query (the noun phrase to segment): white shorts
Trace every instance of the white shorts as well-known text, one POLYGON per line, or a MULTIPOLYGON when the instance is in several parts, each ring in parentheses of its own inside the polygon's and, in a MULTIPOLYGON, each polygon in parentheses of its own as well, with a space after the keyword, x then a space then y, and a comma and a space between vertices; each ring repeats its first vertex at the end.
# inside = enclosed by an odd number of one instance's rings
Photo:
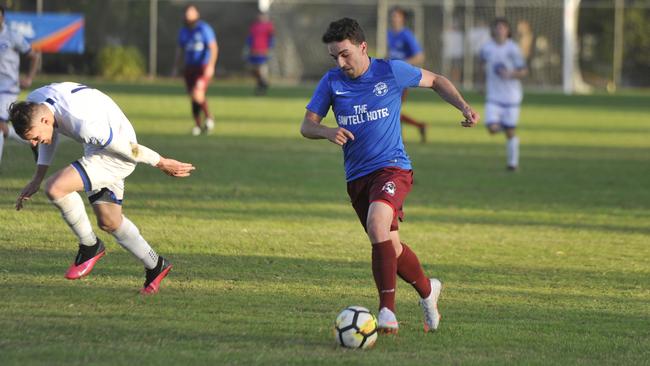
POLYGON ((6 93, 0 93, 0 121, 8 121, 9 119, 9 115, 8 110, 11 104, 17 100, 18 95, 14 94, 6 93))
POLYGON ((136 164, 122 159, 98 149, 89 149, 83 157, 71 164, 79 173, 82 179, 86 193, 91 203, 95 204, 107 202, 121 204, 123 199, 125 183, 125 179, 134 171, 136 164))
POLYGON ((520 112, 520 104, 499 104, 492 102, 487 102, 485 106, 485 122, 486 126, 493 124, 498 124, 505 128, 514 128, 517 126, 520 112))

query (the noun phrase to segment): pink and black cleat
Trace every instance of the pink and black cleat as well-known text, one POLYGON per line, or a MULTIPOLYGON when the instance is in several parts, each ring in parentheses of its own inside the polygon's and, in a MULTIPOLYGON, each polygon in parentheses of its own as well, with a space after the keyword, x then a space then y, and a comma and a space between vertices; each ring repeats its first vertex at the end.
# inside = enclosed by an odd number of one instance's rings
POLYGON ((65 278, 72 280, 78 279, 88 275, 92 270, 97 262, 104 256, 106 252, 103 243, 100 239, 97 239, 97 243, 93 246, 79 245, 79 250, 74 262, 68 269, 65 275, 65 278))
POLYGON ((143 295, 151 295, 157 293, 159 289, 160 284, 167 275, 172 268, 172 264, 161 256, 159 256, 158 263, 154 269, 146 269, 146 279, 143 288, 139 291, 143 295))

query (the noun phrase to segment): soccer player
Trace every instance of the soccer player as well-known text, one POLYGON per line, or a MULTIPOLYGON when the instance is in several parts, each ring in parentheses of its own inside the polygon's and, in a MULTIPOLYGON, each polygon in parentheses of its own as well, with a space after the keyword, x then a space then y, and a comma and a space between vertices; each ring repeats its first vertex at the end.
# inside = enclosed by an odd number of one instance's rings
POLYGON ((200 13, 195 5, 188 5, 185 9, 184 18, 185 26, 180 30, 173 71, 175 75, 181 62, 181 54, 184 59, 184 75, 187 91, 191 99, 191 107, 195 125, 192 130, 192 135, 197 136, 202 133, 207 133, 214 128, 214 120, 209 110, 206 95, 208 86, 214 74, 219 49, 214 31, 210 25, 200 19, 200 13), (204 123, 201 125, 201 111, 204 116, 204 123))
POLYGON ((481 48, 480 57, 483 63, 486 76, 486 95, 485 116, 487 129, 491 135, 504 131, 506 139, 507 171, 517 171, 519 164, 519 139, 515 134, 520 112, 520 105, 523 98, 523 94, 520 79, 528 75, 528 69, 517 44, 511 40, 510 28, 509 24, 505 18, 496 18, 491 25, 492 40, 487 43, 481 48))
POLYGON ((337 66, 326 73, 320 81, 308 105, 301 127, 302 136, 311 139, 325 139, 342 146, 348 191, 352 204, 372 244, 372 271, 379 295, 378 326, 382 332, 395 333, 399 330, 395 312, 396 275, 413 286, 420 296, 425 318, 425 331, 437 329, 440 319, 437 302, 442 286, 440 280, 426 277, 416 255, 407 245, 400 241, 398 220, 403 218, 403 203, 412 186, 413 178, 410 159, 405 151, 400 131, 399 119, 403 89, 410 87, 432 88, 446 101, 461 111, 465 119, 461 124, 465 127, 471 127, 478 123, 479 116, 445 77, 413 66, 404 61, 373 59, 368 57, 368 46, 362 29, 355 19, 344 18, 331 23, 322 38, 337 66), (330 127, 320 124, 331 106, 338 126, 330 127))
POLYGON ((0 5, 0 163, 2 159, 5 138, 9 137, 21 143, 27 143, 17 135, 13 127, 9 125, 8 110, 9 106, 16 101, 21 88, 29 88, 36 73, 40 56, 39 52, 32 50, 30 43, 20 34, 10 29, 4 22, 5 8, 0 5), (20 59, 21 54, 26 55, 30 62, 28 74, 24 78, 20 79, 19 75, 20 59))
POLYGON ((84 156, 52 175, 45 184, 45 192, 50 201, 60 212, 63 219, 71 229, 79 242, 79 251, 64 277, 73 280, 88 275, 96 263, 105 253, 105 246, 93 231, 81 197, 77 192, 85 191, 94 211, 99 227, 113 236, 116 241, 144 264, 146 277, 141 294, 152 294, 158 291, 160 283, 172 267, 170 262, 155 252, 141 235, 135 224, 122 214, 122 202, 124 190, 124 181, 134 170, 137 163, 144 163, 154 166, 170 176, 179 177, 189 176, 194 167, 190 164, 163 157, 154 151, 137 143, 136 134, 130 122, 113 100, 98 90, 76 83, 66 82, 51 84, 37 89, 28 95, 26 101, 12 104, 9 114, 17 133, 40 150, 35 174, 17 198, 16 209, 21 210, 25 201, 37 192, 53 159, 59 133, 84 145, 84 156))
MULTIPOLYGON (((421 66, 424 60, 424 54, 420 45, 411 30, 405 26, 406 16, 406 12, 403 8, 395 7, 390 12, 391 28, 388 32, 387 40, 388 45, 389 59, 402 60, 414 66, 421 66)), ((403 113, 399 116, 401 122, 414 126, 418 129, 420 136, 421 142, 426 142, 426 133, 427 125, 414 119, 403 113)), ((408 90, 404 89, 401 102, 405 104, 408 90)))
POLYGON ((257 84, 255 94, 262 95, 266 94, 269 85, 268 78, 268 65, 269 51, 273 48, 274 42, 274 28, 273 24, 270 20, 268 14, 260 12, 257 17, 256 21, 252 24, 249 31, 249 35, 247 39, 248 53, 248 61, 251 66, 252 73, 256 80, 257 84))

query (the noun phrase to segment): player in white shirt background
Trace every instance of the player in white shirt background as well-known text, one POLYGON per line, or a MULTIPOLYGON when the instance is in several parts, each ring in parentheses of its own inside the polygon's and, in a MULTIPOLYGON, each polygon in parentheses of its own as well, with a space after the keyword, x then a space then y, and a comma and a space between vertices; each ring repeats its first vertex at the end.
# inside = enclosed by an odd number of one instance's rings
POLYGON ((481 48, 480 56, 483 63, 486 75, 486 103, 484 116, 488 130, 492 135, 502 131, 506 134, 507 169, 511 171, 517 170, 519 165, 519 140, 515 133, 518 122, 523 94, 520 79, 528 75, 528 69, 517 44, 511 40, 510 24, 503 18, 497 18, 492 22, 491 29, 492 40, 481 48))
POLYGON ((1 163, 4 147, 5 139, 9 138, 22 143, 27 143, 17 135, 12 127, 8 122, 8 109, 11 104, 16 101, 21 89, 30 87, 37 70, 40 57, 40 53, 33 50, 29 42, 20 34, 11 30, 5 22, 5 8, 0 5, 0 161, 1 163), (21 54, 26 55, 30 62, 29 70, 27 75, 21 79, 19 73, 21 54))
POLYGON ((58 210, 79 241, 79 250, 74 262, 64 276, 69 279, 77 279, 89 274, 98 260, 105 254, 104 245, 93 231, 81 197, 77 192, 85 191, 92 206, 99 227, 113 236, 121 246, 130 252, 144 264, 147 278, 141 291, 144 295, 156 293, 162 280, 172 267, 169 261, 158 255, 141 235, 137 227, 121 213, 125 178, 133 172, 137 163, 147 163, 174 177, 188 177, 195 168, 190 164, 162 157, 154 151, 137 143, 136 134, 129 120, 111 98, 99 91, 78 83, 66 82, 47 85, 29 93, 26 101, 13 104, 8 113, 17 133, 39 149, 36 171, 32 179, 23 189, 16 201, 16 209, 21 210, 25 201, 38 191, 54 156, 59 133, 83 144, 84 150, 83 157, 53 174, 45 183, 45 192, 50 201, 58 210))

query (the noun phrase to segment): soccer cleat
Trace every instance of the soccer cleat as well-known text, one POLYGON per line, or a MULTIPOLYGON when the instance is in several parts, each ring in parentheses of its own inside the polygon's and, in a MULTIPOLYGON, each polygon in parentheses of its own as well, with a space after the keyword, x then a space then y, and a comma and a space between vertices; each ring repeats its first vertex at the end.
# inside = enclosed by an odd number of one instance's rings
POLYGON ((519 169, 518 168, 517 166, 508 165, 506 169, 507 171, 511 172, 515 172, 519 169))
POLYGON ((92 270, 99 259, 105 255, 105 248, 102 241, 98 237, 96 245, 92 246, 79 245, 79 250, 74 262, 68 269, 64 277, 71 280, 75 280, 88 275, 92 270))
POLYGON ((395 315, 389 308, 383 307, 379 312, 377 318, 377 328, 378 332, 386 334, 397 334, 399 326, 395 315))
POLYGON ((143 288, 139 291, 143 295, 147 295, 154 294, 158 292, 161 281, 165 278, 172 267, 172 264, 161 256, 159 256, 158 262, 155 268, 151 269, 145 269, 146 275, 146 279, 143 288))
POLYGON ((201 128, 199 126, 195 126, 192 128, 192 132, 191 132, 193 136, 199 136, 201 133, 201 128))
POLYGON ((439 323, 441 319, 441 315, 438 310, 437 304, 442 288, 442 283, 438 279, 432 278, 430 279, 431 287, 431 291, 430 295, 426 298, 420 300, 420 306, 422 307, 424 314, 424 332, 434 331, 438 329, 439 323))

